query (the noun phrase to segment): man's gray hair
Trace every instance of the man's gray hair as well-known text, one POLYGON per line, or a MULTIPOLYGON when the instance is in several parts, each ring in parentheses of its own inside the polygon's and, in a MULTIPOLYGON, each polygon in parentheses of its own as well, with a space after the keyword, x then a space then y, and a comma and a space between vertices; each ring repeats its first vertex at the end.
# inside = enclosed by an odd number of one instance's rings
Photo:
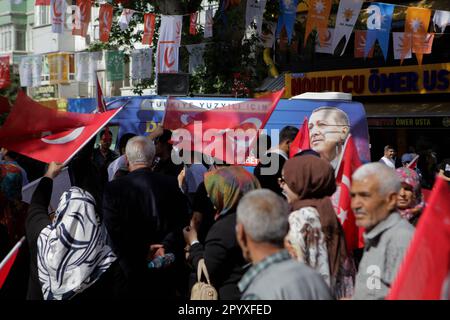
POLYGON ((398 193, 401 188, 401 181, 398 177, 394 169, 391 168, 382 163, 378 162, 374 162, 363 165, 356 170, 352 176, 352 180, 361 181, 367 178, 376 179, 379 183, 379 191, 382 196, 387 195, 390 193, 398 193))
POLYGON ((288 217, 290 212, 287 202, 278 195, 272 191, 267 189, 258 189, 248 193, 241 199, 237 208, 237 222, 242 224, 246 232, 254 242, 271 243, 283 247, 284 239, 289 229, 288 217))
POLYGON ((322 111, 335 112, 337 116, 338 120, 339 123, 350 127, 350 121, 348 116, 347 113, 340 109, 336 107, 330 106, 322 106, 313 110, 312 113, 319 112, 317 111, 322 111))
POLYGON ((150 166, 154 160, 155 152, 155 146, 153 142, 148 137, 142 136, 136 136, 131 138, 127 143, 125 152, 129 163, 132 164, 146 164, 150 166))

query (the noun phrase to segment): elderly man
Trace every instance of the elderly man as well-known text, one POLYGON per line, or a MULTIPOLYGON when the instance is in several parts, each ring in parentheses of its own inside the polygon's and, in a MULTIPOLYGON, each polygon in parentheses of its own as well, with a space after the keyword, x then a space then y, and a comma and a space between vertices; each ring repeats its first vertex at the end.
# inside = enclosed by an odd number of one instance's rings
POLYGON ((287 203, 275 193, 266 189, 250 191, 240 202, 237 209, 237 222, 236 229, 237 239, 246 260, 250 261, 253 265, 242 278, 238 285, 242 294, 242 300, 257 300, 261 299, 268 300, 292 299, 301 300, 331 299, 329 289, 319 274, 301 262, 292 259, 287 251, 282 248, 289 228, 288 216, 289 210, 287 203))
POLYGON ((147 261, 150 246, 156 244, 162 244, 166 253, 174 253, 176 257, 175 263, 184 264, 184 241, 181 228, 189 224, 186 199, 179 188, 176 178, 152 172, 150 168, 155 155, 155 147, 152 141, 146 137, 136 136, 128 141, 125 152, 130 173, 107 184, 103 199, 103 212, 104 222, 109 234, 112 249, 117 256, 122 270, 126 276, 127 282, 123 284, 123 290, 128 293, 130 298, 169 297, 169 292, 163 292, 171 288, 171 281, 177 281, 176 276, 181 273, 170 274, 167 270, 148 270, 147 261))
POLYGON ((366 244, 356 279, 354 299, 383 299, 387 294, 392 283, 395 278, 414 231, 414 227, 401 217, 396 208, 398 194, 401 187, 401 183, 394 170, 378 162, 363 165, 352 175, 351 198, 351 206, 355 215, 357 226, 365 228, 364 239, 366 244))

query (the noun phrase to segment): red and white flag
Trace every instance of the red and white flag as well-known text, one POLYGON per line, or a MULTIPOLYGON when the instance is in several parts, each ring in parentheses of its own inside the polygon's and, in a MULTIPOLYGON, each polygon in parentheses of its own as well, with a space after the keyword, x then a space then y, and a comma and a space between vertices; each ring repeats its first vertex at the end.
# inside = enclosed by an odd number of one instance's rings
POLYGON ((50 4, 51 0, 36 0, 35 2, 35 6, 50 6, 50 4))
POLYGON ((310 138, 308 122, 308 118, 306 117, 305 116, 302 126, 301 126, 299 131, 293 142, 291 143, 290 148, 289 157, 291 158, 295 156, 295 155, 303 150, 310 149, 310 138))
POLYGON ((63 33, 64 29, 65 18, 67 6, 66 0, 51 0, 51 18, 52 32, 55 33, 63 33))
POLYGON ((10 83, 10 57, 8 56, 2 56, 4 57, 0 57, 0 89, 1 89, 9 87, 10 83))
POLYGON ((170 15, 172 16, 162 15, 161 18, 161 25, 159 31, 159 35, 156 59, 156 73, 174 73, 178 72, 179 56, 179 49, 181 40, 182 22, 182 15, 170 15))
POLYGON ((72 35, 78 35, 84 37, 86 37, 88 29, 91 19, 91 9, 92 5, 91 0, 77 0, 77 5, 79 8, 79 15, 75 15, 75 23, 72 31, 72 35))
POLYGON ((191 12, 190 19, 190 26, 189 31, 190 35, 196 35, 197 33, 197 29, 196 27, 197 23, 197 19, 198 13, 196 12, 192 13, 191 12))
POLYGON ((123 108, 121 108, 96 114, 85 114, 66 112, 62 112, 54 109, 48 108, 29 98, 24 92, 20 91, 17 97, 16 102, 4 124, 0 129, 0 145, 8 149, 46 163, 53 161, 61 163, 66 163, 105 125, 123 108))
POLYGON ((391 300, 450 300, 450 189, 449 183, 442 178, 438 177, 424 211, 421 216, 417 225, 414 236, 400 268, 396 278, 386 299, 391 300))
POLYGON ((23 236, 19 241, 12 249, 0 264, 0 289, 1 289, 6 280, 7 277, 13 265, 18 254, 19 250, 21 246, 25 240, 25 236, 23 236))
POLYGON ((419 155, 416 155, 407 166, 409 168, 413 170, 415 170, 417 166, 419 157, 419 155))
POLYGON ((244 165, 250 154, 250 148, 270 117, 285 89, 254 99, 220 108, 205 111, 182 101, 169 98, 167 104, 163 124, 164 128, 173 130, 172 139, 174 146, 179 149, 195 151, 232 165, 244 165))
POLYGON ((349 135, 345 143, 341 161, 337 169, 336 183, 338 187, 336 193, 333 197, 338 196, 338 201, 337 214, 343 228, 345 235, 348 252, 351 252, 355 249, 363 247, 364 243, 362 237, 363 230, 356 225, 355 216, 351 208, 351 197, 350 193, 352 180, 352 176, 356 169, 362 165, 355 143, 351 135, 349 135))
POLYGON ((105 3, 100 6, 99 16, 100 32, 100 41, 103 42, 108 42, 109 40, 113 17, 113 8, 114 7, 109 4, 105 3))
POLYGON ((152 45, 155 28, 155 14, 151 13, 147 13, 149 14, 144 14, 144 31, 142 40, 142 44, 152 45))

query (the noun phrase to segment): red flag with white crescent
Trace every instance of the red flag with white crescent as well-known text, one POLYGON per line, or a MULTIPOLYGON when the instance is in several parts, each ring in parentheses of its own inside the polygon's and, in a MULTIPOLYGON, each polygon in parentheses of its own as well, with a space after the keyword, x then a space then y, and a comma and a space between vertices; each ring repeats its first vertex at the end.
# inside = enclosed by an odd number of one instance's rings
POLYGON ((114 7, 109 4, 105 3, 100 6, 99 16, 100 32, 100 41, 103 42, 108 42, 109 40, 113 17, 113 8, 114 7))
POLYGON ((308 119, 309 118, 305 117, 302 125, 297 135, 292 143, 291 142, 289 156, 290 158, 294 157, 297 153, 302 151, 303 150, 310 149, 310 137, 309 130, 308 119))
POLYGON ((46 163, 53 161, 62 163, 66 163, 118 113, 122 108, 95 114, 84 114, 58 111, 54 109, 48 108, 29 98, 24 92, 20 91, 17 97, 16 102, 4 124, 0 129, 0 145, 8 149, 46 163))
POLYGON ((150 44, 152 44, 155 28, 155 14, 151 13, 147 13, 149 14, 144 14, 144 32, 142 40, 142 44, 152 45, 150 44))
POLYGON ((196 27, 197 23, 197 19, 198 13, 196 12, 192 13, 191 12, 190 19, 190 26, 189 31, 190 35, 196 35, 197 33, 197 29, 196 27))
POLYGON ((92 8, 91 0, 77 0, 77 5, 79 8, 79 15, 74 18, 79 20, 76 22, 72 31, 72 35, 77 35, 81 36, 86 37, 88 29, 89 24, 91 20, 91 6, 92 8), (79 24, 79 28, 75 27, 79 24))
POLYGON ((7 277, 13 265, 18 254, 19 250, 21 246, 25 240, 25 236, 19 240, 19 241, 12 249, 0 264, 0 289, 1 289, 6 280, 7 277))

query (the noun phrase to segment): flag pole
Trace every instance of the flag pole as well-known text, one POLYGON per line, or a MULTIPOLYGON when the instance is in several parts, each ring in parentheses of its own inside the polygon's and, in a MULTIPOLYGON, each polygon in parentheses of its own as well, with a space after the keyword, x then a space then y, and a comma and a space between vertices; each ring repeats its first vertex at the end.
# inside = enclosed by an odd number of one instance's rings
POLYGON ((14 253, 22 244, 25 240, 25 236, 23 236, 10 251, 0 264, 0 271, 3 268, 14 253))
POLYGON ((346 139, 340 154, 338 164, 335 170, 335 178, 337 178, 337 176, 340 170, 340 167, 342 162, 343 156, 345 152, 349 139, 351 136, 351 134, 349 133, 346 139))

